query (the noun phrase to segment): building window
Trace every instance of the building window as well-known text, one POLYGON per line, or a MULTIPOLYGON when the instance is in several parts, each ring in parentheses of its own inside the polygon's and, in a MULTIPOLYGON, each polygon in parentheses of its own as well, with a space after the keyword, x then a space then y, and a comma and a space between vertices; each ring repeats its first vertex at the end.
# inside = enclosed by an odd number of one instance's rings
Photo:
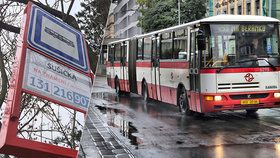
POLYGON ((251 15, 251 3, 247 3, 247 15, 251 15))
POLYGON ((255 2, 255 15, 260 15, 260 2, 261 1, 257 0, 255 2))
POLYGON ((242 10, 241 6, 238 6, 238 15, 241 15, 242 14, 242 10))
POLYGON ((186 59, 187 57, 187 31, 185 30, 178 30, 173 34, 175 34, 174 37, 174 49, 173 53, 174 51, 173 58, 176 59, 186 59))
POLYGON ((162 33, 161 44, 161 53, 160 58, 163 59, 172 59, 172 51, 173 53, 172 48, 172 33, 164 33, 163 35, 162 33))

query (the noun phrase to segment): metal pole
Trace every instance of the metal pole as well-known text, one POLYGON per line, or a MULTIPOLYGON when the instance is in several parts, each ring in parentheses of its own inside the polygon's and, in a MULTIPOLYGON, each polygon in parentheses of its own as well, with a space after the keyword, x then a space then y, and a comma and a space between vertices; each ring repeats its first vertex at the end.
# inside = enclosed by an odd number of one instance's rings
POLYGON ((181 13, 180 8, 180 1, 182 0, 178 0, 178 22, 180 26, 181 22, 181 14, 180 11, 181 13))
POLYGON ((269 9, 268 13, 269 11, 268 16, 271 17, 272 15, 272 0, 269 0, 269 9))

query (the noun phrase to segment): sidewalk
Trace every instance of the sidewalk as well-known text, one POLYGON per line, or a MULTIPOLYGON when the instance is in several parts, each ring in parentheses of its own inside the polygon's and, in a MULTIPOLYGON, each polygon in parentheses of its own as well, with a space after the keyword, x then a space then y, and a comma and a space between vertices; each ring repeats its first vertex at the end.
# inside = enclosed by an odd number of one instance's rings
POLYGON ((128 148, 123 145, 119 138, 115 135, 107 124, 107 123, 103 121, 100 117, 101 113, 94 107, 104 100, 98 99, 98 95, 103 95, 104 92, 115 92, 111 88, 107 86, 105 77, 101 77, 97 76, 95 80, 92 96, 91 104, 88 111, 88 116, 87 116, 83 134, 81 142, 81 146, 79 152, 79 158, 132 158, 134 157, 131 153, 128 148))

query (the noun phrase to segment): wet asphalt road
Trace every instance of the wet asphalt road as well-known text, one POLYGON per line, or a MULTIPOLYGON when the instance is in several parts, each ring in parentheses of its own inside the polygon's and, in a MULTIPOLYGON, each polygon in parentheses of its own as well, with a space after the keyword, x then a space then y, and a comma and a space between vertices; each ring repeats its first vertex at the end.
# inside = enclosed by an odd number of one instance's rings
MULTIPOLYGON (((202 116, 195 115, 189 116, 181 115, 178 111, 177 107, 175 106, 154 101, 144 102, 140 96, 133 94, 117 97, 113 90, 106 85, 106 78, 97 76, 93 95, 93 103, 91 108, 106 125, 110 132, 117 138, 119 143, 135 157, 144 158, 206 158, 210 157, 217 158, 255 158, 269 158, 280 157, 280 109, 268 109, 260 110, 254 115, 248 116, 245 111, 228 111, 202 116)), ((91 150, 86 150, 84 154, 87 157, 98 157, 98 154, 86 153, 91 150)), ((90 142, 81 142, 85 146, 90 142)), ((82 136, 86 137, 87 133, 82 136)))

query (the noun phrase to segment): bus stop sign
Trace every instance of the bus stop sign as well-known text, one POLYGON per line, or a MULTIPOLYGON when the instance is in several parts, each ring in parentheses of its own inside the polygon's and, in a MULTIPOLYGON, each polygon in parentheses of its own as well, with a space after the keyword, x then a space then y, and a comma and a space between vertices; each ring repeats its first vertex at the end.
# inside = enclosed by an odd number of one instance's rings
POLYGON ((89 70, 86 54, 85 46, 83 38, 81 33, 70 26, 66 24, 49 14, 45 11, 36 6, 33 6, 31 14, 31 17, 29 25, 28 36, 28 43, 33 47, 53 57, 74 67, 83 71, 88 72, 89 70))
POLYGON ((90 72, 88 54, 82 34, 78 31, 37 6, 29 2, 24 12, 24 16, 18 41, 15 61, 12 70, 13 74, 10 80, 10 86, 6 104, 5 102, 0 132, 0 153, 19 157, 36 158, 76 158, 85 120, 85 116, 90 102, 93 74, 90 72))

